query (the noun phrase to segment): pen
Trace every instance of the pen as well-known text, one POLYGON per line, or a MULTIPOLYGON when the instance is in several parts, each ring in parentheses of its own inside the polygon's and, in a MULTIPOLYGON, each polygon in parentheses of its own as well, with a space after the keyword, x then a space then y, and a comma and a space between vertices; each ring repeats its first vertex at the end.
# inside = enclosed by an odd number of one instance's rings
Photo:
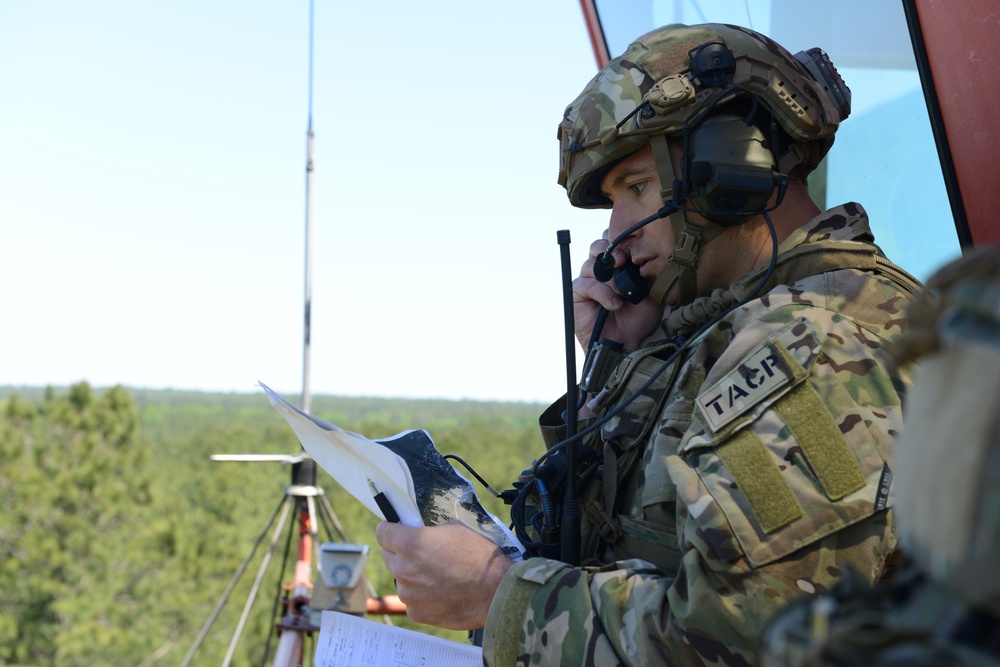
POLYGON ((382 512, 386 521, 394 523, 399 523, 399 518, 395 510, 383 492, 379 491, 370 478, 367 478, 369 488, 379 508, 382 512))

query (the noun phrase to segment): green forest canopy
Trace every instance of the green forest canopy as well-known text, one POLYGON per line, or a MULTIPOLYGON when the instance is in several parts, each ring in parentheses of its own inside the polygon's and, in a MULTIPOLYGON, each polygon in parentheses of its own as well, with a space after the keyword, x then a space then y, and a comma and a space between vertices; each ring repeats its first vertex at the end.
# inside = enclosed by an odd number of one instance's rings
MULTIPOLYGON (((284 419, 270 406, 264 394, 229 394, 113 388, 97 390, 82 382, 67 389, 0 388, 0 664, 26 666, 179 665, 291 482, 289 465, 275 463, 221 463, 208 460, 211 454, 255 453, 296 454, 302 449, 284 419)), ((497 489, 505 489, 542 449, 535 421, 543 406, 533 404, 315 396, 311 412, 339 426, 376 439, 415 427, 428 430, 442 453, 461 456, 497 489)), ((372 545, 365 572, 379 593, 394 593, 392 579, 382 563, 373 532, 378 520, 321 471, 318 479, 350 541, 372 545)), ((273 623, 272 610, 282 583, 291 579, 291 571, 279 572, 283 546, 278 548, 231 664, 260 665, 273 623)), ((263 552, 261 548, 191 664, 221 664, 263 552)), ((507 522, 507 507, 478 488, 485 507, 507 522)), ((458 640, 465 634, 438 631, 395 616, 394 623, 458 640)))

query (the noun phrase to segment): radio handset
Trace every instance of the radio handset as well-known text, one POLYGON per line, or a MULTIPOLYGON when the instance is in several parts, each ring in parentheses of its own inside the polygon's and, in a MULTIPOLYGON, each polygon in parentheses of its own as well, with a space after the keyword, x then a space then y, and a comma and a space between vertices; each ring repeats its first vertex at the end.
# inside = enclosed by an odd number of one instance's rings
POLYGON ((647 297, 651 288, 651 283, 640 275, 639 267, 631 262, 626 262, 623 266, 614 270, 613 279, 616 289, 625 300, 632 304, 637 304, 647 297))
MULTIPOLYGON (((601 308, 594 326, 588 346, 581 379, 580 388, 585 394, 598 391, 605 383, 613 370, 624 357, 624 347, 621 343, 607 339, 600 339, 600 334, 608 314, 606 308, 601 308)), ((640 275, 639 267, 628 260, 623 266, 614 269, 611 277, 619 294, 632 305, 638 304, 648 296, 652 284, 640 275)))
MULTIPOLYGON (((666 202, 663 207, 653 214, 643 219, 629 227, 611 241, 606 250, 595 257, 593 269, 594 277, 601 282, 607 282, 612 279, 620 295, 632 304, 638 304, 648 295, 651 288, 651 284, 640 275, 638 266, 628 261, 620 268, 615 268, 615 258, 612 251, 628 238, 647 224, 668 216, 679 209, 679 204, 672 202, 666 202)), ((682 187, 675 182, 675 191, 679 191, 682 187)))

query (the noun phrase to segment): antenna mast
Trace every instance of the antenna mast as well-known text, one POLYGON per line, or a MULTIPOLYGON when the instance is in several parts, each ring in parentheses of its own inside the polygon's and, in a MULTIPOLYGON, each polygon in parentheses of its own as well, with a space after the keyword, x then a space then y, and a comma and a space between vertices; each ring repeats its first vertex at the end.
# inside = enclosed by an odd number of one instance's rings
POLYGON ((308 110, 305 206, 305 271, 304 294, 304 337, 303 342, 302 409, 307 413, 311 411, 310 370, 311 336, 311 289, 312 258, 311 249, 312 215, 312 198, 313 150, 314 136, 312 122, 313 94, 313 62, 314 0, 309 1, 309 43, 308 66, 308 110))

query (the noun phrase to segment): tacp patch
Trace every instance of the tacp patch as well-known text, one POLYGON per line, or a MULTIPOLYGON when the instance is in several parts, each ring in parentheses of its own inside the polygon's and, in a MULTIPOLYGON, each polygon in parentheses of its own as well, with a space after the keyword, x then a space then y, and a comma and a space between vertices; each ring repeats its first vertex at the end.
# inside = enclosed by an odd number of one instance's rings
POLYGON ((770 343, 763 346, 725 376, 697 397, 696 402, 709 426, 715 433, 777 390, 793 381, 794 375, 781 354, 770 343))

